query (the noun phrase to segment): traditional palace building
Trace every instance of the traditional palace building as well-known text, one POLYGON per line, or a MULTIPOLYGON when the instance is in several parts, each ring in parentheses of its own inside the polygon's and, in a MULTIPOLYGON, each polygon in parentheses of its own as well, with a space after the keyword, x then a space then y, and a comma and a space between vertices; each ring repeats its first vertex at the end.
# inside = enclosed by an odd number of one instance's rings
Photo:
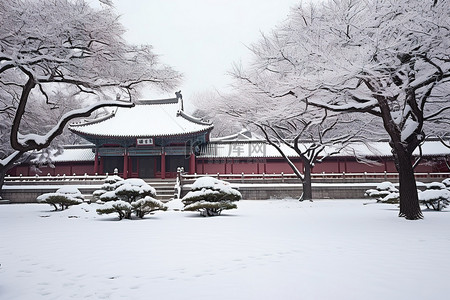
MULTIPOLYGON (((183 111, 183 101, 179 92, 177 98, 161 100, 138 100, 133 108, 116 108, 114 112, 105 117, 91 121, 85 121, 70 125, 69 129, 87 140, 90 144, 65 147, 63 154, 53 158, 53 167, 41 167, 40 172, 44 175, 101 174, 118 172, 122 177, 159 178, 172 178, 176 176, 177 169, 182 166, 187 173, 210 174, 248 174, 293 173, 289 166, 275 148, 267 144, 264 140, 244 131, 228 137, 210 139, 210 133, 214 125, 188 115, 183 111)), ((369 145, 354 145, 348 150, 326 158, 312 169, 312 173, 395 172, 395 167, 388 142, 380 142, 369 145), (364 161, 356 157, 366 157, 364 161)), ((428 173, 449 171, 450 150, 438 141, 426 141, 422 148, 423 159, 414 171, 428 173)), ((10 175, 34 175, 36 171, 31 167, 31 163, 25 163, 12 169, 10 175)), ((285 152, 300 169, 302 163, 296 152, 284 147, 285 152)))
POLYGON ((113 113, 103 118, 89 122, 70 125, 69 129, 95 145, 94 173, 112 173, 117 168, 124 178, 131 177, 149 178, 158 177, 162 178, 173 177, 179 167, 184 167, 185 171, 195 170, 195 153, 201 146, 208 142, 213 125, 187 115, 183 109, 183 102, 181 95, 173 99, 140 101, 136 102, 133 108, 119 108, 113 113))

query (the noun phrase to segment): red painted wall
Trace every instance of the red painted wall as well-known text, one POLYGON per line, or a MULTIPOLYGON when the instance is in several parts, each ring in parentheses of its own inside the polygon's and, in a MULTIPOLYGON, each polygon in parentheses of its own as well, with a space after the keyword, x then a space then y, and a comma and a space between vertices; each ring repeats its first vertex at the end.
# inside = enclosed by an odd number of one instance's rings
MULTIPOLYGON (((253 173, 258 174, 284 173, 292 175, 293 171, 283 159, 275 158, 267 158, 254 160, 244 159, 239 160, 233 159, 196 159, 196 173, 201 174, 240 174, 242 173, 249 174, 253 173)), ((379 160, 380 164, 376 165, 369 165, 361 163, 350 157, 346 158, 328 158, 321 163, 317 163, 312 170, 313 173, 340 173, 344 172, 349 173, 359 173, 363 172, 374 173, 380 173, 385 171, 393 174, 396 170, 393 160, 390 158, 379 160)), ((86 173, 89 175, 94 175, 94 162, 78 162, 70 163, 67 162, 63 163, 56 163, 55 168, 45 167, 40 168, 40 177, 49 174, 53 176, 58 175, 74 175, 72 174, 83 175, 86 173)), ((425 173, 432 172, 449 172, 445 162, 445 158, 432 158, 424 160, 416 167, 415 172, 425 173)), ((27 165, 20 165, 11 169, 8 174, 12 176, 18 176, 21 174, 24 176, 34 176, 36 173, 27 165)), ((302 164, 300 160, 296 160, 295 163, 298 168, 302 169, 302 164)))
POLYGON ((258 173, 258 164, 256 163, 241 161, 233 161, 232 164, 233 174, 246 173, 258 173))
POLYGON ((285 161, 281 160, 273 160, 267 159, 266 166, 266 172, 267 174, 276 173, 293 173, 292 169, 289 166, 285 161))
POLYGON ((74 173, 77 175, 84 175, 85 173, 89 175, 94 175, 94 162, 82 162, 70 163, 66 162, 64 163, 55 164, 55 168, 47 167, 43 167, 39 168, 39 172, 35 172, 32 168, 27 165, 23 165, 17 166, 11 169, 8 174, 12 176, 20 176, 18 175, 27 176, 32 176, 36 175, 36 173, 40 176, 45 176, 49 174, 52 176, 61 175, 73 175, 74 173))

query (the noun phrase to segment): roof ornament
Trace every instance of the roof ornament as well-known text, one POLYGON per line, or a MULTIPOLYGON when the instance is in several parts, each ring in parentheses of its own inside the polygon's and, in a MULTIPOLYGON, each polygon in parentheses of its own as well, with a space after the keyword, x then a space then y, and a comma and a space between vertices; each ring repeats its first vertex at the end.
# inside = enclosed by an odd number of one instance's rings
POLYGON ((180 111, 184 111, 183 99, 182 97, 181 90, 177 92, 175 92, 176 98, 177 96, 178 101, 180 104, 180 111))

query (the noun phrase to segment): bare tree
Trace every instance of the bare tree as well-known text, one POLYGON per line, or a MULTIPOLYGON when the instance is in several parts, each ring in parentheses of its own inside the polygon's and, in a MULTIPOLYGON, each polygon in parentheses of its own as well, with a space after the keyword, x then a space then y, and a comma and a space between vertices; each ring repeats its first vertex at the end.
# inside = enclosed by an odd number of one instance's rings
POLYGON ((382 130, 389 135, 391 148, 399 174, 400 194, 400 209, 399 216, 408 219, 423 219, 419 205, 413 167, 412 152, 424 142, 427 128, 444 128, 440 131, 448 132, 448 126, 450 103, 448 99, 450 68, 450 26, 449 22, 450 8, 447 1, 434 1, 403 0, 394 2, 381 0, 374 1, 336 0, 315 5, 301 5, 293 10, 289 21, 277 28, 272 35, 263 37, 252 49, 255 55, 255 63, 246 69, 238 69, 234 75, 253 90, 289 104, 293 100, 305 103, 311 107, 322 108, 330 111, 348 113, 362 113, 360 119, 364 120, 366 114, 375 117, 382 122, 382 130))
MULTIPOLYGON (((236 88, 240 90, 238 95, 228 96, 214 108, 222 114, 228 122, 239 122, 242 126, 251 130, 260 131, 268 144, 275 148, 289 165, 292 170, 302 182, 303 192, 300 200, 313 200, 311 173, 315 164, 330 156, 340 153, 344 150, 352 152, 351 145, 360 142, 364 143, 371 134, 371 140, 384 138, 383 136, 373 135, 374 122, 362 122, 353 114, 344 115, 330 112, 325 109, 310 107, 299 101, 294 101, 288 105, 281 103, 279 98, 269 97, 254 90, 238 84, 236 88), (302 160, 301 169, 296 165, 293 160, 292 151, 302 160)), ((362 161, 366 159, 355 152, 362 161)))
POLYGON ((195 94, 191 99, 192 102, 195 107, 193 114, 193 116, 204 119, 208 120, 212 120, 214 124, 214 128, 211 133, 211 137, 222 137, 232 135, 242 130, 244 126, 239 122, 230 119, 227 114, 222 111, 223 110, 218 109, 221 105, 222 101, 224 101, 225 96, 216 91, 206 91, 204 92, 195 94))
POLYGON ((98 108, 110 106, 130 107, 134 104, 130 100, 137 95, 139 87, 150 85, 165 90, 174 88, 182 76, 171 68, 160 63, 149 45, 135 46, 127 44, 123 38, 124 30, 112 8, 109 1, 100 1, 107 4, 95 9, 82 0, 55 0, 51 1, 15 0, 2 0, 0 4, 0 104, 1 134, 8 133, 9 139, 7 145, 3 137, 0 165, 0 174, 2 179, 7 171, 24 153, 45 148, 62 132, 65 125, 74 118, 88 116, 98 108), (62 103, 85 100, 88 96, 91 104, 83 108, 68 111, 54 121, 51 127, 38 125, 48 123, 46 118, 52 118, 51 110, 60 108, 62 103), (31 111, 32 102, 37 103, 41 101, 41 105, 34 105, 35 109, 31 111), (122 97, 129 101, 116 101, 122 97), (46 121, 35 123, 37 119, 46 121))

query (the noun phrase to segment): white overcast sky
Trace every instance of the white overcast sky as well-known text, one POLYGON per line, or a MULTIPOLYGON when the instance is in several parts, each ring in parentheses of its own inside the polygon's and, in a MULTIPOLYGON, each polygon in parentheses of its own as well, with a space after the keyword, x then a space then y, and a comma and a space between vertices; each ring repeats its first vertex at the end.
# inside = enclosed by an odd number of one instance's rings
MULTIPOLYGON (((268 33, 278 24, 287 18, 291 7, 297 5, 301 0, 128 0, 115 0, 114 4, 117 12, 121 15, 121 21, 127 30, 126 39, 132 44, 149 44, 153 46, 155 53, 159 54, 163 62, 173 67, 184 75, 184 80, 180 88, 184 99, 188 100, 196 94, 211 90, 225 91, 231 80, 226 73, 231 70, 234 62, 240 62, 245 63, 250 58, 250 52, 246 47, 257 41, 260 37, 260 32, 268 33)), ((149 91, 144 94, 145 97, 173 97, 175 93, 163 94, 149 91)))

